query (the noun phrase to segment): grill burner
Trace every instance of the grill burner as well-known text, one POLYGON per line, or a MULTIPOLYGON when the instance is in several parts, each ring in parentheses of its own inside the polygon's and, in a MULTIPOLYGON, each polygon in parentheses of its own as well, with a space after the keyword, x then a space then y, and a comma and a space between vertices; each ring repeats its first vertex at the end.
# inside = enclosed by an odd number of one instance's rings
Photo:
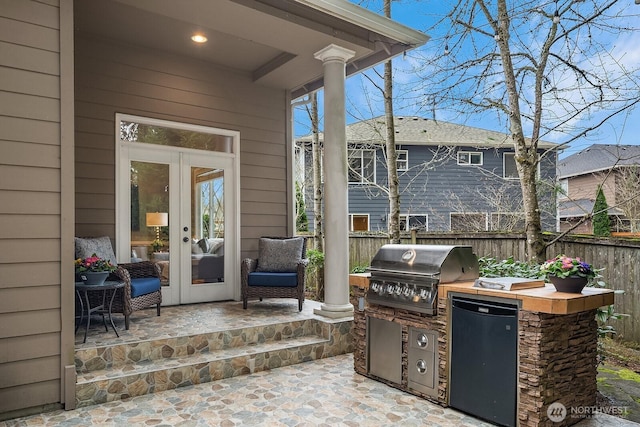
POLYGON ((367 300, 371 303, 432 315, 436 315, 437 303, 437 289, 439 283, 449 283, 457 281, 471 281, 479 277, 478 266, 478 261, 470 246, 440 245, 411 245, 389 244, 381 247, 372 260, 369 270, 371 274, 367 300))

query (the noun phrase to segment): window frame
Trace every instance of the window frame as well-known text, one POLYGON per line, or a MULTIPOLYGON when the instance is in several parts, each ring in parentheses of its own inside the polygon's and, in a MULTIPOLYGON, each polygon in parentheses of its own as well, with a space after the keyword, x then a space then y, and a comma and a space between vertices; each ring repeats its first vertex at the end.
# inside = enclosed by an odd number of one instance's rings
POLYGON ((403 231, 408 232, 412 229, 407 227, 410 225, 410 218, 413 217, 424 217, 424 228, 422 228, 418 231, 428 231, 428 214, 400 214, 400 231, 403 231), (405 227, 402 227, 402 222, 404 219, 405 227))
POLYGON ((347 155, 348 170, 347 171, 348 184, 361 184, 376 183, 376 172, 377 154, 375 149, 357 148, 348 148, 347 155), (359 157, 360 162, 359 169, 354 172, 360 175, 360 181, 351 181, 351 170, 355 168, 351 168, 351 160, 359 158, 353 155, 354 152, 359 152, 360 156, 359 157), (372 157, 372 168, 371 175, 372 175, 370 179, 364 175, 363 171, 365 168, 365 162, 364 155, 365 151, 371 153, 372 157))
POLYGON ((509 231, 524 231, 525 221, 525 216, 523 212, 508 212, 498 211, 494 212, 491 212, 489 216, 489 231, 508 231, 504 229, 496 229, 494 225, 495 221, 494 218, 499 219, 500 216, 511 217, 522 217, 518 219, 520 220, 523 226, 520 230, 520 228, 508 230, 509 231))
POLYGON ((461 166, 483 166, 483 154, 482 152, 470 151, 458 151, 457 156, 457 164, 461 166), (465 154, 469 156, 469 161, 465 162, 461 160, 461 155, 465 155, 465 154), (473 163, 472 158, 477 156, 479 157, 479 162, 477 163, 473 163))
POLYGON ((397 171, 407 171, 409 167, 409 150, 403 149, 399 149, 395 151, 397 156, 396 159, 396 163, 397 171), (405 159, 401 159, 401 154, 404 154, 405 159), (405 164, 402 167, 401 164, 405 164))
POLYGON ((487 212, 449 212, 449 230, 452 231, 467 232, 488 231, 489 221, 487 212), (454 230, 452 227, 452 222, 453 216, 470 216, 473 215, 484 216, 484 228, 479 230, 473 229, 454 230))
POLYGON ((366 232, 370 231, 370 214, 366 213, 350 213, 349 216, 349 232, 366 232), (367 230, 355 230, 354 227, 354 220, 357 217, 367 218, 366 219, 367 230))
POLYGON ((559 189, 558 196, 559 199, 564 199, 569 198, 569 181, 568 177, 563 179, 559 179, 558 182, 559 189))
MULTIPOLYGON (((517 171, 517 167, 515 161, 515 151, 504 151, 503 154, 503 160, 502 164, 503 168, 503 179, 512 180, 516 180, 520 179, 517 171), (513 158, 513 167, 515 171, 515 176, 506 176, 506 157, 509 156, 513 158)), ((539 178, 540 176, 540 155, 538 152, 538 159, 536 171, 536 177, 539 178)))

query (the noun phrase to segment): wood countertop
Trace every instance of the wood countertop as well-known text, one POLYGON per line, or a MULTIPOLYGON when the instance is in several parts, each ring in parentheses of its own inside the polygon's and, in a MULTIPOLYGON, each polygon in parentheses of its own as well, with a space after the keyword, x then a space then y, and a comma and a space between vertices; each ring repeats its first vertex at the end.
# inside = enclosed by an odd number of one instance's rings
MULTIPOLYGON (((610 289, 595 288, 587 287, 580 294, 557 292, 552 284, 546 284, 544 288, 537 288, 508 291, 473 287, 474 282, 457 282, 446 284, 439 284, 438 298, 447 298, 449 292, 489 296, 520 300, 522 310, 552 314, 571 314, 594 309, 614 303, 614 291, 610 289)), ((359 273, 349 275, 349 284, 366 290, 369 286, 370 273, 359 273)))

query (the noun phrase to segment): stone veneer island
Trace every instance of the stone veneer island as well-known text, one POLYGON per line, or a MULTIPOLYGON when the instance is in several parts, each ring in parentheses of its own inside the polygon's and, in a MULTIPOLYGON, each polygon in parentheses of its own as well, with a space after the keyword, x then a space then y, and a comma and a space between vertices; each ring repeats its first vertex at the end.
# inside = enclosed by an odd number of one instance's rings
POLYGON ((365 295, 370 282, 366 273, 350 275, 351 297, 355 308, 353 329, 354 345, 354 367, 356 372, 444 406, 448 405, 450 294, 495 297, 512 300, 520 305, 518 312, 518 347, 517 426, 568 426, 579 422, 582 418, 571 414, 571 408, 592 408, 596 406, 597 344, 597 324, 595 317, 598 307, 614 304, 614 291, 607 289, 585 288, 581 294, 557 293, 551 284, 541 288, 512 291, 473 288, 473 282, 462 282, 438 285, 438 315, 431 316, 400 309, 367 303, 365 295), (402 382, 397 384, 367 373, 367 317, 385 320, 400 324, 402 328, 402 382), (438 379, 437 392, 433 397, 408 387, 408 372, 407 365, 409 327, 420 328, 437 332, 438 379), (562 422, 555 422, 549 419, 546 411, 554 402, 560 402, 567 408, 568 414, 562 422))

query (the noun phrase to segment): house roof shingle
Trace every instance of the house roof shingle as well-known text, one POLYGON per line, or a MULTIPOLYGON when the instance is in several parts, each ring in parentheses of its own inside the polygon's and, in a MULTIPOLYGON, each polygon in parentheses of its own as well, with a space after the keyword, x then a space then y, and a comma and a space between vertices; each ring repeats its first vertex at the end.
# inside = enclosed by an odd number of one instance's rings
POLYGON ((607 170, 611 168, 619 166, 640 165, 640 146, 630 145, 594 144, 577 153, 558 161, 558 178, 560 179, 607 170))
MULTIPOLYGON (((396 145, 403 145, 466 146, 473 147, 512 147, 513 143, 510 135, 500 132, 413 116, 394 116, 396 145)), ((374 141, 383 142, 385 133, 385 116, 373 118, 347 125, 346 130, 346 138, 349 143, 370 143, 374 141)), ((554 148, 556 144, 540 140, 539 148, 554 148)), ((296 139, 301 142, 311 142, 311 134, 296 139)), ((319 139, 323 141, 323 133, 319 133, 319 139)))

